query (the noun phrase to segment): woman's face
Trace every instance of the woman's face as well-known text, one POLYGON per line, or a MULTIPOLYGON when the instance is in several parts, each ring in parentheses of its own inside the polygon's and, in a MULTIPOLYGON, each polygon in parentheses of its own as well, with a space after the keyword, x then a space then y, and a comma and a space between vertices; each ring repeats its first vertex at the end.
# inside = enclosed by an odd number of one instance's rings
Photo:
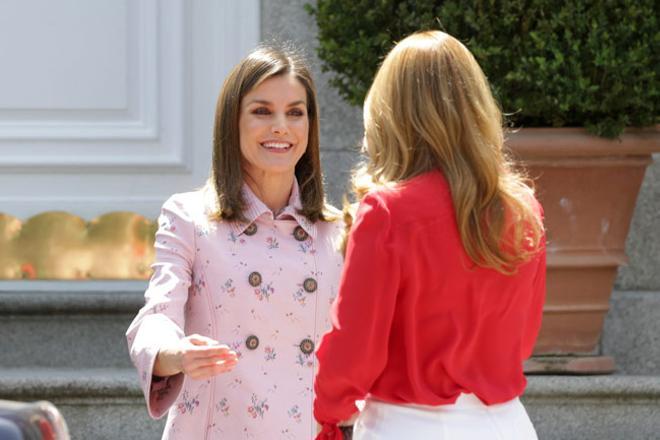
POLYGON ((294 174, 296 164, 306 150, 308 142, 309 125, 305 87, 292 75, 287 74, 275 76, 265 80, 245 95, 241 102, 239 125, 240 146, 243 162, 243 169, 249 176, 256 178, 265 174, 294 174))

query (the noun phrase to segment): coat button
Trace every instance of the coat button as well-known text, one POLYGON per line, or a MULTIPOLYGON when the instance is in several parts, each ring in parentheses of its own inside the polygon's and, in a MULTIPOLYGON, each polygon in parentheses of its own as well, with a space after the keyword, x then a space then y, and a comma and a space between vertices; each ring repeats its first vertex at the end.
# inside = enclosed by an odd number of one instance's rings
POLYGON ((255 272, 250 273, 248 279, 249 284, 254 287, 258 287, 262 282, 262 278, 260 274, 260 273, 255 271, 255 272))
POLYGON ((306 292, 311 293, 315 292, 317 289, 318 285, 316 280, 312 278, 307 278, 303 283, 303 287, 306 292))
POLYGON ((244 231, 244 234, 248 236, 252 236, 255 235, 258 229, 256 224, 255 223, 251 223, 244 231))
POLYGON ((302 340, 299 346, 300 349, 303 354, 308 355, 312 353, 313 353, 315 347, 314 342, 310 339, 305 339, 303 340, 302 340))
POLYGON ((296 226, 294 229, 293 234, 294 238, 298 241, 303 241, 307 240, 308 236, 307 232, 300 226, 296 226))
POLYGON ((255 350, 259 345, 259 341, 258 337, 254 335, 251 335, 246 338, 245 344, 246 346, 249 350, 255 350))

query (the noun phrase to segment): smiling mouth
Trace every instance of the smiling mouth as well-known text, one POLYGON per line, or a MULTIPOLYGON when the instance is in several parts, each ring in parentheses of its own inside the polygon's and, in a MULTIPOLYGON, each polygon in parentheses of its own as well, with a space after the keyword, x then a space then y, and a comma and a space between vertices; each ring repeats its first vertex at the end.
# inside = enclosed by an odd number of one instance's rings
POLYGON ((286 142, 265 142, 260 144, 263 147, 270 151, 278 152, 282 152, 290 150, 293 146, 293 144, 286 142))

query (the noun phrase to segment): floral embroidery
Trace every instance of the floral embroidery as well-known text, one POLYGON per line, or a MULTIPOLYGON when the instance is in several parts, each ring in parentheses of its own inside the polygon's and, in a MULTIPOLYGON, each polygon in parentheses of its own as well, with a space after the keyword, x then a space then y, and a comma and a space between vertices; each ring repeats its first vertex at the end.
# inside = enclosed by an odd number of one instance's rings
POLYGON ((266 346, 264 350, 265 352, 265 360, 268 361, 274 360, 276 357, 276 352, 274 348, 270 346, 266 346))
POLYGON ((294 405, 294 406, 290 408, 287 412, 290 418, 292 418, 295 422, 299 423, 301 422, 302 414, 298 405, 294 405))
POLYGON ((259 321, 263 320, 260 314, 258 314, 256 310, 254 308, 250 310, 250 313, 253 320, 259 321))
POLYGON ((298 353, 297 355, 296 364, 300 365, 301 366, 312 367, 313 365, 313 360, 311 354, 310 355, 306 355, 302 353, 298 353))
POLYGON ((163 216, 159 225, 162 229, 166 231, 174 232, 176 231, 176 227, 173 223, 173 218, 168 215, 163 215, 163 216))
POLYGON ((253 433, 249 432, 248 427, 244 427, 243 430, 243 435, 242 437, 246 439, 254 439, 255 437, 255 435, 253 433))
POLYGON ((208 225, 202 225, 197 231, 197 236, 200 237, 205 237, 209 235, 210 231, 208 225))
POLYGON ((229 412, 230 408, 227 398, 222 398, 216 405, 216 412, 220 412, 225 416, 229 416, 229 412))
POLYGON ((289 439, 293 439, 296 437, 290 432, 291 431, 287 428, 280 430, 282 438, 289 439))
POLYGON ((200 295, 202 291, 206 286, 206 282, 204 278, 200 276, 200 277, 194 279, 192 287, 192 295, 200 295))
POLYGON ((243 342, 244 341, 240 340, 238 341, 234 341, 229 343, 228 345, 232 350, 236 352, 238 360, 242 357, 242 351, 239 349, 243 346, 243 342))
POLYGON ((227 294, 231 297, 234 297, 235 295, 236 288, 233 284, 233 278, 232 280, 231 278, 226 280, 223 286, 221 286, 221 292, 227 294))
POLYGON ((269 251, 270 250, 279 248, 279 244, 276 238, 274 237, 268 237, 266 240, 269 251))
POLYGON ((284 316, 289 319, 291 323, 296 324, 300 322, 301 321, 300 317, 297 313, 291 312, 286 312, 284 316))
POLYGON ((316 251, 313 246, 313 243, 311 239, 309 239, 299 244, 299 248, 298 246, 299 251, 306 254, 309 253, 313 256, 316 252, 316 251))
POLYGON ((274 288, 272 287, 272 283, 267 283, 269 284, 263 284, 259 287, 255 288, 254 292, 257 297, 260 301, 263 301, 264 299, 269 300, 270 296, 274 293, 274 288))
POLYGON ((188 413, 191 414, 193 413, 194 409, 198 407, 200 403, 198 399, 198 394, 191 398, 187 390, 183 391, 182 401, 177 406, 179 413, 184 414, 188 413))
POLYGON ((240 238, 239 240, 238 236, 233 232, 235 231, 230 231, 228 240, 232 242, 232 243, 236 243, 238 241, 240 244, 244 244, 245 243, 245 239, 244 238, 240 238))
POLYGON ((152 307, 152 313, 157 314, 157 313, 161 313, 167 310, 169 306, 165 303, 158 303, 152 307))
POLYGON ((219 437, 224 434, 224 430, 220 427, 216 425, 218 424, 214 422, 215 423, 210 424, 207 429, 208 430, 213 432, 214 436, 213 438, 219 437))
POLYGON ((241 386, 243 382, 241 378, 237 377, 236 377, 228 384, 229 388, 235 389, 241 386))
POLYGON ((267 399, 260 401, 259 400, 256 394, 252 394, 251 401, 252 405, 247 408, 249 415, 254 419, 259 418, 263 419, 265 412, 268 411, 269 407, 267 403, 267 399))
POLYGON ((298 288, 293 294, 293 299, 297 302, 302 306, 305 306, 306 304, 307 295, 303 288, 301 282, 299 285, 298 283, 298 288))

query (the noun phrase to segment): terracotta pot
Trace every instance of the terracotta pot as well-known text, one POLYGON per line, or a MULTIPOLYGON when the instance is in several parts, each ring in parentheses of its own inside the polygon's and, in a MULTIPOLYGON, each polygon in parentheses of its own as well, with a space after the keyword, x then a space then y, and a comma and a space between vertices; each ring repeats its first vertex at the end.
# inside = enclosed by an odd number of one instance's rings
MULTIPOLYGON (((652 161, 651 153, 660 151, 660 129, 656 128, 629 130, 618 140, 609 140, 590 135, 584 129, 524 129, 509 135, 507 145, 525 166, 536 184, 538 196, 544 208, 547 231, 547 296, 541 331, 534 351, 534 355, 557 355, 598 356, 598 345, 618 267, 626 262, 625 243, 636 201, 646 168, 652 161)), ((542 371, 607 372, 615 369, 611 358, 601 359, 598 366, 569 359, 566 363, 551 361, 549 365, 539 365, 538 361, 527 366, 528 371, 542 371)))

